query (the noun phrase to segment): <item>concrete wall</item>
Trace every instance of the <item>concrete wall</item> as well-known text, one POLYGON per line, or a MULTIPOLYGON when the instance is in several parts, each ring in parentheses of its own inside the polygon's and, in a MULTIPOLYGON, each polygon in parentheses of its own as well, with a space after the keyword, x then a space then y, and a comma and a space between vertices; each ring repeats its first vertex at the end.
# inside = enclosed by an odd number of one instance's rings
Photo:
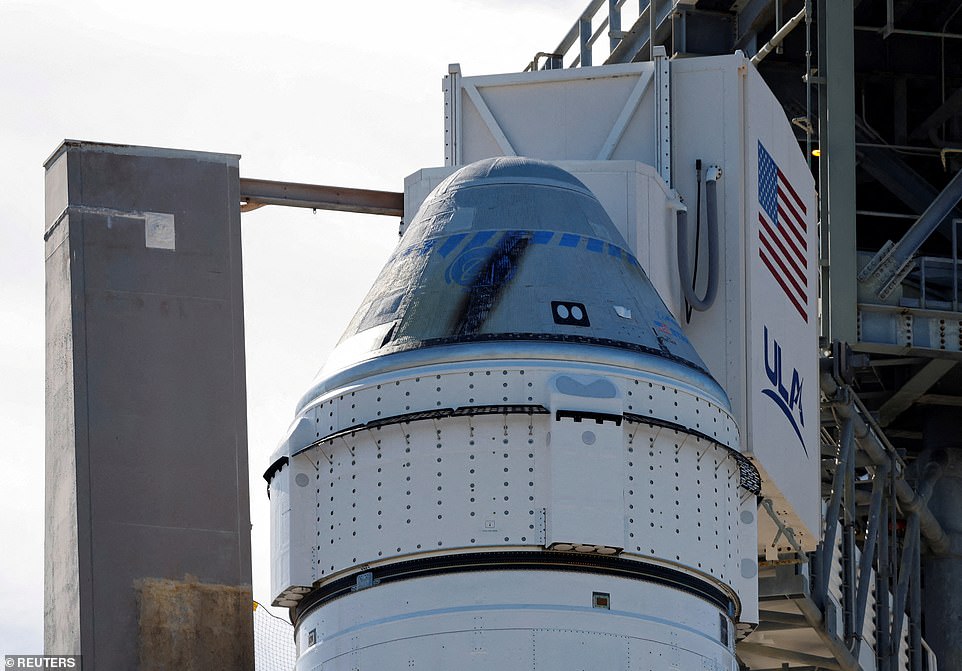
POLYGON ((139 631, 162 631, 164 622, 141 622, 141 614, 161 612, 150 604, 155 595, 178 593, 143 589, 146 580, 157 579, 204 586, 205 603, 215 604, 228 629, 199 626, 217 614, 193 606, 178 627, 197 631, 191 645, 216 651, 228 669, 253 668, 245 373, 238 169, 238 156, 67 141, 46 162, 47 380, 46 427, 45 652, 83 654, 85 669, 163 668, 160 650, 179 649, 168 661, 182 663, 182 648, 153 639, 145 657, 139 631))

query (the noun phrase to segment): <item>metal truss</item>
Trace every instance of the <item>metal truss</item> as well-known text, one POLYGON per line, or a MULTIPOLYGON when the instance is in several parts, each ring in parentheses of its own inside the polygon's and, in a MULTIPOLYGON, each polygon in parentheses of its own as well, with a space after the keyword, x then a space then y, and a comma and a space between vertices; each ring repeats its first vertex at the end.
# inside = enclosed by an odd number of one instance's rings
POLYGON ((954 365, 962 356, 962 317, 959 295, 962 175, 950 180, 958 162, 962 89, 956 90, 960 73, 949 67, 959 38, 950 28, 962 24, 962 2, 948 2, 934 15, 921 3, 875 0, 639 0, 591 0, 553 52, 538 54, 526 69, 545 69, 648 60, 661 45, 670 56, 729 53, 740 48, 760 65, 798 130, 800 143, 818 175, 821 209, 823 344, 842 340, 864 354, 860 376, 877 376, 878 386, 862 386, 847 363, 849 348, 837 345, 822 361, 822 496, 827 523, 817 552, 803 553, 769 501, 761 498, 759 516, 772 518, 770 552, 760 564, 760 624, 737 647, 745 668, 934 671, 938 663, 922 637, 922 557, 962 556, 962 540, 944 530, 926 504, 944 468, 939 458, 916 442, 923 436, 916 425, 919 404, 962 406, 962 387, 954 365), (937 49, 942 56, 923 76, 941 83, 940 100, 914 100, 910 90, 915 71, 890 67, 877 53, 899 54, 908 63, 937 49), (887 205, 856 210, 856 190, 867 200, 887 205), (879 112, 877 103, 891 99, 891 117, 879 112), (833 158, 815 163, 816 149, 833 158), (866 104, 866 87, 878 94, 866 104))
POLYGON ((822 540, 814 553, 801 553, 788 528, 778 521, 774 509, 763 500, 760 506, 775 519, 778 532, 770 545, 789 549, 763 564, 760 580, 760 625, 738 647, 740 657, 751 661, 751 669, 767 668, 899 671, 934 671, 936 659, 921 636, 921 555, 923 547, 935 555, 951 552, 959 540, 947 535, 926 504, 943 470, 938 458, 907 464, 888 440, 880 426, 855 393, 832 356, 822 360, 822 414, 823 496, 826 522, 822 540))

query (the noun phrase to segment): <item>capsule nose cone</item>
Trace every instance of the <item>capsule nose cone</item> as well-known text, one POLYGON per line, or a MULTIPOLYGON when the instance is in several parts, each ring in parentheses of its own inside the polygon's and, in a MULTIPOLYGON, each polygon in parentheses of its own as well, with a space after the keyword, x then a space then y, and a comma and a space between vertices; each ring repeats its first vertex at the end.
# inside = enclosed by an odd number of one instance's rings
POLYGON ((704 366, 649 281, 645 273, 597 199, 577 178, 557 166, 526 158, 485 159, 458 170, 429 195, 348 328, 334 356, 339 367, 370 357, 410 349, 483 340, 514 340, 575 342, 623 348, 679 360, 704 371, 704 366))

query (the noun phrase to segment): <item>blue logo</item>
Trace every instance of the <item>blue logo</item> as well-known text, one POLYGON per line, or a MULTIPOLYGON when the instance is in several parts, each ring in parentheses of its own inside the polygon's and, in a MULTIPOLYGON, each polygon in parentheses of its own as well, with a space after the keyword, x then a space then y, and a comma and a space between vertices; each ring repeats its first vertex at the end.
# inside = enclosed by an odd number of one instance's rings
MULTIPOLYGON (((467 243, 463 249, 444 271, 445 281, 449 284, 457 284, 466 291, 471 292, 487 288, 501 288, 512 280, 517 270, 520 259, 530 239, 530 233, 523 231, 505 231, 493 246, 484 246, 495 235, 497 231, 480 231, 467 243)), ((458 236, 452 236, 442 248, 441 253, 458 236)))
POLYGON ((456 257, 452 263, 445 270, 445 281, 449 284, 454 283, 466 288, 474 286, 481 270, 484 268, 494 250, 490 247, 474 247, 466 250, 456 257))
POLYGON ((796 368, 792 367, 790 383, 786 389, 784 382, 787 373, 783 368, 782 348, 773 336, 770 341, 768 329, 765 325, 764 330, 765 362, 765 368, 771 387, 761 390, 762 394, 770 398, 782 412, 788 420, 800 442, 807 457, 809 455, 802 436, 800 427, 804 427, 804 419, 802 402, 803 386, 804 381, 796 368))

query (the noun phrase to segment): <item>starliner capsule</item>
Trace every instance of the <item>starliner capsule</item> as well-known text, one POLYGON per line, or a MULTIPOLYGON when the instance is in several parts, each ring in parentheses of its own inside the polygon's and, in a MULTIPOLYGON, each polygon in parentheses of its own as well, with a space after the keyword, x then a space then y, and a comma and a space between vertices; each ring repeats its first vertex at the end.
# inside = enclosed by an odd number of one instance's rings
POLYGON ((738 434, 725 393, 709 374, 599 202, 579 180, 552 164, 521 158, 495 158, 468 165, 439 185, 426 199, 313 386, 300 403, 295 421, 267 473, 272 511, 272 585, 275 605, 288 606, 295 624, 299 670, 520 669, 735 669, 734 644, 744 570, 741 546, 755 553, 755 539, 741 539, 740 508, 754 505, 755 472, 739 453, 738 434))

